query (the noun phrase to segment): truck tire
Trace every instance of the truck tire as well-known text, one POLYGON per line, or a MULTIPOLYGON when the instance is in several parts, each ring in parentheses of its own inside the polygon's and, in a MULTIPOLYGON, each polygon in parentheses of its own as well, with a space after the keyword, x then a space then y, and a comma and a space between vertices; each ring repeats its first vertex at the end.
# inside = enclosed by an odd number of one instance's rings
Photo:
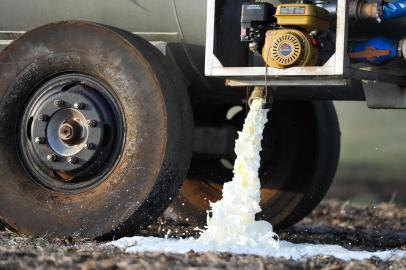
POLYGON ((0 218, 17 231, 26 234, 53 237, 79 236, 91 238, 113 234, 117 236, 130 235, 138 228, 149 223, 161 215, 177 192, 187 172, 191 157, 193 124, 191 108, 185 87, 180 84, 161 53, 146 41, 122 30, 89 22, 66 21, 43 26, 27 33, 4 50, 0 56, 0 167, 0 218))
MULTIPOLYGON (((263 210, 257 218, 269 221, 278 229, 285 228, 294 224, 310 213, 318 204, 326 194, 335 174, 339 158, 340 146, 340 133, 338 121, 334 106, 331 101, 282 101, 274 104, 268 116, 269 121, 264 130, 263 150, 261 154, 261 167, 259 172, 262 186, 261 193, 261 206, 263 210)), ((222 184, 232 179, 232 170, 224 168, 217 159, 205 159, 193 157, 188 177, 185 181, 177 198, 165 213, 174 218, 201 227, 205 225, 209 208, 209 203, 221 199, 222 184)), ((246 112, 244 111, 232 121, 239 121, 237 129, 241 131, 246 112)), ((224 114, 215 118, 225 119, 224 114)))

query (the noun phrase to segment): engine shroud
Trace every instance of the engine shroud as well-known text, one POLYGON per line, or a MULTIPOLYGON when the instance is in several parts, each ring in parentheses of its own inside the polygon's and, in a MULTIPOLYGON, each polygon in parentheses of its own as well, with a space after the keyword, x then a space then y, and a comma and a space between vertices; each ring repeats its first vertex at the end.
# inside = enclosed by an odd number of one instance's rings
POLYGON ((310 35, 306 32, 294 29, 279 29, 275 30, 271 30, 267 31, 264 46, 262 50, 262 56, 267 65, 271 67, 283 69, 295 66, 315 66, 319 58, 318 55, 318 49, 312 44, 310 35))

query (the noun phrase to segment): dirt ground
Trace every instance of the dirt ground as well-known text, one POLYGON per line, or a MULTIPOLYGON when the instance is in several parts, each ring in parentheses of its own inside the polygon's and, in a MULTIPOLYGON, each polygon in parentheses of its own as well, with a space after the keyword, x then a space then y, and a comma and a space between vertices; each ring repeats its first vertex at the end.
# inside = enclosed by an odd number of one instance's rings
MULTIPOLYGON (((300 261, 295 261, 255 256, 238 256, 230 254, 217 254, 211 253, 199 254, 192 252, 184 255, 153 253, 127 254, 116 248, 106 247, 102 243, 89 241, 83 239, 51 240, 21 236, 15 234, 3 226, 0 231, 0 269, 108 269, 232 269, 236 268, 253 269, 372 269, 406 269, 406 258, 397 261, 385 262, 378 259, 345 262, 331 257, 317 257, 300 261)), ((297 225, 287 230, 279 232, 281 239, 299 243, 302 242, 340 244, 354 250, 365 249, 372 251, 393 248, 399 248, 406 249, 406 209, 392 204, 381 204, 374 207, 368 207, 333 201, 326 201, 321 204, 310 216, 297 225)), ((193 235, 192 228, 185 224, 176 224, 170 221, 162 219, 139 234, 158 236, 167 234, 168 228, 173 232, 172 236, 181 237, 193 235)))

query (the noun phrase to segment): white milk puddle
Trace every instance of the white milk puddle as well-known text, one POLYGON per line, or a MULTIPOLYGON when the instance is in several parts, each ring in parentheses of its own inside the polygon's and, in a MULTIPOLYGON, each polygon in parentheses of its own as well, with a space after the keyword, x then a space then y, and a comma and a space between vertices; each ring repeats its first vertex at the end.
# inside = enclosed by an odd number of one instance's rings
POLYGON ((196 252, 229 252, 237 254, 249 254, 284 258, 298 260, 304 257, 323 256, 333 256, 339 259, 346 260, 356 259, 361 260, 376 256, 384 260, 395 259, 401 257, 406 257, 406 252, 399 250, 384 251, 380 252, 350 251, 340 246, 332 245, 295 244, 284 241, 279 242, 277 235, 273 231, 272 225, 265 221, 255 221, 255 214, 260 212, 260 182, 258 176, 258 170, 260 166, 260 154, 263 129, 267 121, 268 110, 261 109, 263 100, 255 99, 252 104, 244 125, 243 131, 239 133, 239 137, 236 143, 235 149, 237 156, 234 168, 234 177, 232 181, 224 184, 222 200, 212 204, 211 217, 208 217, 208 226, 203 230, 199 239, 166 239, 151 237, 142 237, 124 238, 109 244, 123 249, 127 252, 135 253, 148 251, 156 252, 186 253, 192 250, 196 252))
POLYGON ((332 256, 342 260, 362 260, 377 257, 383 260, 394 260, 402 258, 406 258, 406 252, 399 250, 393 250, 373 252, 361 251, 351 251, 337 245, 296 244, 285 241, 280 241, 278 249, 259 247, 255 248, 232 245, 224 246, 205 244, 193 239, 169 239, 150 237, 133 237, 131 238, 125 238, 109 243, 109 244, 120 248, 129 253, 148 252, 159 252, 178 253, 182 254, 192 251, 199 253, 208 252, 227 252, 237 254, 248 254, 261 256, 278 257, 289 259, 298 260, 305 258, 319 256, 332 256))

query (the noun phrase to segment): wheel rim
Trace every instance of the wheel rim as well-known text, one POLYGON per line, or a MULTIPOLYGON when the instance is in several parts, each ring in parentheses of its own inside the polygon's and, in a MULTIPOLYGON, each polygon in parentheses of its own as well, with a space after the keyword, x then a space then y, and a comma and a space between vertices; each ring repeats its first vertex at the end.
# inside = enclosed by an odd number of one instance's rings
POLYGON ((111 171, 116 163, 123 146, 125 126, 119 103, 108 86, 96 78, 84 74, 72 73, 59 75, 49 80, 37 89, 27 103, 19 122, 19 129, 20 139, 18 143, 20 158, 25 168, 31 175, 34 181, 51 190, 67 193, 72 193, 82 192, 101 183, 111 171))

